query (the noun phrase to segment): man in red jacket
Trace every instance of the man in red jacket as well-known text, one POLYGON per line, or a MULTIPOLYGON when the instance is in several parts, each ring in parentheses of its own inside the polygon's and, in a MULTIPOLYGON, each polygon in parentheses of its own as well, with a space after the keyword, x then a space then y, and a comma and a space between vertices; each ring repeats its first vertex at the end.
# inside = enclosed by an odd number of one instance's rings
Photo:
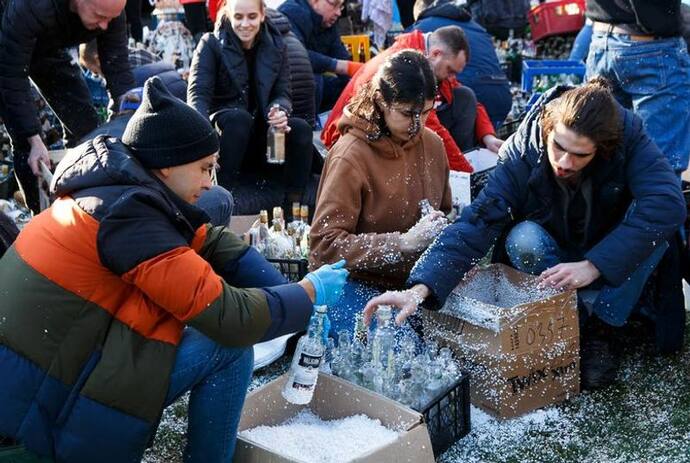
POLYGON ((469 58, 469 47, 463 31, 458 26, 446 26, 427 34, 417 31, 400 35, 392 46, 367 63, 355 74, 338 99, 325 125, 321 138, 325 145, 330 148, 338 139, 340 135, 337 129, 337 124, 345 106, 349 103, 357 88, 369 81, 388 56, 400 50, 409 48, 419 50, 427 56, 439 84, 439 90, 435 107, 427 119, 426 126, 439 135, 443 140, 450 168, 457 171, 472 172, 472 168, 460 150, 472 147, 479 141, 492 151, 497 152, 503 141, 497 138, 492 124, 484 107, 477 101, 472 90, 459 84, 455 77, 456 73, 461 72, 469 58))

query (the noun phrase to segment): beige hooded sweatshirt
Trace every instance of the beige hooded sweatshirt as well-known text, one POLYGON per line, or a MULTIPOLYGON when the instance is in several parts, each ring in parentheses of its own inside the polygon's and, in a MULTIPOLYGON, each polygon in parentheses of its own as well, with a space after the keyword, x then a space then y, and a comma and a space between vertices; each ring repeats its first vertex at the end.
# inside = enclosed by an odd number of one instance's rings
POLYGON ((339 129, 343 135, 331 149, 325 164, 317 194, 316 209, 310 235, 311 244, 310 265, 312 269, 326 263, 333 263, 344 258, 353 278, 388 287, 398 287, 404 284, 414 263, 421 253, 403 254, 400 249, 401 234, 413 226, 420 218, 419 201, 427 198, 433 207, 447 213, 451 210, 451 197, 448 162, 441 138, 426 128, 413 138, 401 145, 385 136, 374 142, 367 141, 366 133, 373 128, 368 122, 351 114, 347 108, 339 122, 339 129))

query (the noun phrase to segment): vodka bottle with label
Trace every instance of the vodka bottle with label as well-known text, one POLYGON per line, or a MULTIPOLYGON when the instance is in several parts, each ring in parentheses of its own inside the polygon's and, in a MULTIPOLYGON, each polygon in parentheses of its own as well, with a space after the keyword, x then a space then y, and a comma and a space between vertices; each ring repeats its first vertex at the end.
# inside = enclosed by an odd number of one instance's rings
POLYGON ((287 379, 282 391, 283 397, 289 402, 296 404, 306 404, 311 401, 316 385, 320 364, 325 352, 325 347, 322 336, 327 307, 323 306, 315 306, 315 314, 311 319, 307 334, 302 336, 298 342, 287 379))

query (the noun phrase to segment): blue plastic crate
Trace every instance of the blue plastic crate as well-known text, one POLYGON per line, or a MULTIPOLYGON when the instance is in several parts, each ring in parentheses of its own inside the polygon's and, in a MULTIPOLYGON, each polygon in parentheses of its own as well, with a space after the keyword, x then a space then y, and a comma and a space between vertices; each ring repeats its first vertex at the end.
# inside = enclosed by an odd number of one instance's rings
POLYGON ((542 75, 558 75, 563 74, 579 76, 583 80, 586 72, 586 66, 581 61, 571 60, 523 60, 522 85, 522 90, 528 92, 532 91, 534 77, 542 75))
POLYGON ((106 88, 102 79, 96 77, 88 71, 83 71, 84 77, 92 97, 93 104, 98 107, 107 107, 109 102, 109 96, 106 88))

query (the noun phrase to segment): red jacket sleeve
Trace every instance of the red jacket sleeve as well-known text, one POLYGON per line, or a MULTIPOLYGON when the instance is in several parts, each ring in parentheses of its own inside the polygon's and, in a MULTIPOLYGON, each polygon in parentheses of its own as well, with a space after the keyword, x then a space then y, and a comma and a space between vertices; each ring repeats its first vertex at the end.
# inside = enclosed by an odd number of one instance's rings
POLYGON ((449 132, 441 123, 437 115, 434 109, 429 115, 425 126, 440 136, 443 142, 448 160, 450 169, 452 170, 471 173, 473 169, 471 165, 466 159, 460 150, 449 132))
POLYGON ((495 135, 495 131, 493 125, 483 104, 477 102, 476 108, 475 135, 477 139, 481 141, 485 135, 495 135))

